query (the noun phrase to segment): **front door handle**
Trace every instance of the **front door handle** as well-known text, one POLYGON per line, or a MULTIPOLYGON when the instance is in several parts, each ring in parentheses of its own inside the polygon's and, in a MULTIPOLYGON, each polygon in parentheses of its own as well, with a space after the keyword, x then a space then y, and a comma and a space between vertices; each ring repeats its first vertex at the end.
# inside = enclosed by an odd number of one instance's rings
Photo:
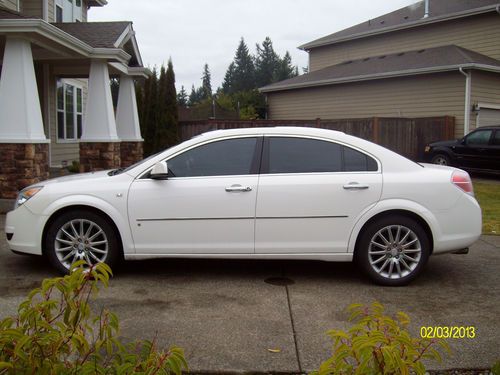
POLYGON ((364 190, 369 189, 369 186, 367 185, 362 185, 356 182, 352 182, 343 186, 343 189, 348 190, 364 190))
POLYGON ((233 185, 229 187, 224 188, 226 192, 249 192, 253 189, 251 187, 247 186, 246 187, 239 185, 233 185))

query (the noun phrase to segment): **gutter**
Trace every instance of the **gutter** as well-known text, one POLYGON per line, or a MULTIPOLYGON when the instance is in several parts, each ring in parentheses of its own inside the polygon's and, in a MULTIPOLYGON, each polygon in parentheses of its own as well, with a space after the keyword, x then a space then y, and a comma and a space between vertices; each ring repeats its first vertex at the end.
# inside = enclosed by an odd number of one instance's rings
POLYGON ((459 68, 460 73, 464 75, 466 77, 465 90, 465 97, 464 120, 464 136, 468 134, 470 130, 470 124, 471 102, 471 72, 465 72, 463 67, 459 68))
POLYGON ((298 49, 306 51, 310 50, 310 49, 324 46, 361 38, 369 36, 382 34, 394 31, 406 29, 450 20, 487 13, 493 11, 497 11, 500 15, 500 5, 490 5, 483 7, 474 9, 440 16, 420 19, 403 24, 382 28, 375 30, 362 32, 342 37, 340 37, 325 41, 313 41, 299 46, 298 49))
MULTIPOLYGON (((77 38, 71 35, 43 20, 39 19, 7 19, 0 22, 0 35, 10 33, 25 33, 29 32, 37 34, 55 42, 77 53, 89 58, 108 59, 113 59, 126 64, 130 60, 131 56, 123 50, 116 48, 94 48, 77 38)), ((31 41, 36 44, 35 40, 31 41)))
POLYGON ((282 91, 303 88, 323 86, 346 83, 373 80, 416 75, 460 70, 461 69, 475 69, 497 73, 500 73, 500 66, 472 63, 467 64, 443 66, 437 67, 406 70, 385 73, 371 74, 342 78, 319 80, 315 81, 278 86, 279 85, 259 88, 259 92, 267 92, 282 91))

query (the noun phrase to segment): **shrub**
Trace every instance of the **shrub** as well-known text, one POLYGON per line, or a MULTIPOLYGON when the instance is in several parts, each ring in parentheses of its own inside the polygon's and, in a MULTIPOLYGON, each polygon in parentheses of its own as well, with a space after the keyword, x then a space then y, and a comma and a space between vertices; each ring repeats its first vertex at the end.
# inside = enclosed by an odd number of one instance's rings
POLYGON ((74 160, 75 161, 72 161, 71 165, 67 167, 67 170, 71 173, 80 173, 80 163, 78 161, 74 160))
POLYGON ((41 287, 30 292, 26 300, 19 305, 18 316, 4 319, 0 324, 0 374, 131 374, 135 373, 152 374, 181 374, 182 370, 188 368, 181 348, 173 347, 166 351, 158 351, 156 340, 124 344, 118 339, 119 323, 116 315, 104 309, 97 314, 92 311, 90 301, 97 295, 100 285, 108 286, 111 270, 104 263, 87 269, 82 261, 75 263, 69 276, 43 280, 41 287))
POLYGON ((402 312, 398 312, 395 319, 384 314, 384 307, 376 302, 368 306, 357 304, 350 305, 348 309, 351 314, 349 320, 355 322, 354 326, 346 332, 341 330, 332 330, 327 333, 334 341, 332 357, 321 364, 319 370, 312 372, 311 375, 321 375, 340 374, 344 375, 357 374, 399 374, 403 375, 412 373, 425 374, 425 368, 421 360, 428 359, 441 361, 441 354, 436 350, 436 346, 450 353, 449 345, 444 340, 432 339, 412 338, 406 329, 410 321, 409 316, 402 312))

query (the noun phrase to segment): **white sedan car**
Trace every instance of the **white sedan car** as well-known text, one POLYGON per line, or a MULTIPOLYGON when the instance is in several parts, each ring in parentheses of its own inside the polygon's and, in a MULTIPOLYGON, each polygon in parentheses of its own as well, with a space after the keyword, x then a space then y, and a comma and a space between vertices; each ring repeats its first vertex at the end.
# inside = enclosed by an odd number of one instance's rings
POLYGON ((386 285, 403 285, 416 278, 431 254, 463 251, 477 240, 481 232, 481 210, 474 196, 470 178, 466 172, 448 167, 418 164, 373 143, 339 132, 321 129, 290 127, 277 127, 213 131, 202 135, 148 158, 129 168, 57 178, 28 187, 19 193, 15 209, 8 213, 5 228, 10 248, 15 252, 43 255, 60 271, 66 272, 73 262, 82 259, 90 263, 105 262, 111 265, 122 259, 177 258, 307 259, 329 261, 356 261, 375 282, 386 285))

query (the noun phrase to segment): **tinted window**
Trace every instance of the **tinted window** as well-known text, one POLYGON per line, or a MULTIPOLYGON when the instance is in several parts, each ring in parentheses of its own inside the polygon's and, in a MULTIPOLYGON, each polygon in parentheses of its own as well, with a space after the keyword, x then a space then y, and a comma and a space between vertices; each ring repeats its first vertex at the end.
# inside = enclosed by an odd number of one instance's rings
POLYGON ((378 167, 377 162, 372 158, 356 150, 352 149, 348 147, 344 147, 344 171, 377 171, 378 167))
POLYGON ((467 136, 466 140, 466 144, 469 145, 485 145, 489 144, 489 142, 492 132, 492 130, 480 130, 474 132, 467 136))
POLYGON ((500 130, 497 130, 495 133, 495 135, 493 141, 493 145, 495 145, 500 146, 500 130))
POLYGON ((233 139, 214 142, 197 147, 168 160, 168 167, 170 172, 175 177, 217 176, 230 175, 243 175, 250 174, 255 147, 257 142, 257 138, 242 138, 240 139, 233 139))
POLYGON ((342 146, 331 142, 300 138, 289 138, 273 137, 269 139, 269 173, 297 173, 320 172, 337 172, 342 170, 342 146))

